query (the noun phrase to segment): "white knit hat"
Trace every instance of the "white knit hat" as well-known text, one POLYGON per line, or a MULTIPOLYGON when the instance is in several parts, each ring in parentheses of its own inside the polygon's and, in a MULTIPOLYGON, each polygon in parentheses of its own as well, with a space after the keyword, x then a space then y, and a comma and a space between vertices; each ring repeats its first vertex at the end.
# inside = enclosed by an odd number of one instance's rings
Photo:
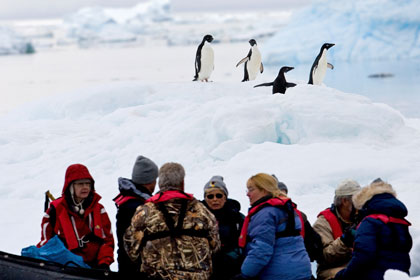
POLYGON ((343 196, 352 195, 356 193, 361 190, 359 183, 354 180, 349 179, 345 179, 339 184, 335 191, 335 196, 343 196))

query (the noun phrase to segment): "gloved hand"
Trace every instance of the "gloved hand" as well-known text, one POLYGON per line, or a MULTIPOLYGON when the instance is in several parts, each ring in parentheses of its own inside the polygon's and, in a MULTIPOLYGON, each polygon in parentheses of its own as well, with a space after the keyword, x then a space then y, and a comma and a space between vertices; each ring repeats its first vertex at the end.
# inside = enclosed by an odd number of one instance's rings
POLYGON ((99 264, 98 269, 104 270, 106 271, 110 271, 110 266, 108 264, 102 263, 103 264, 99 264))
POLYGON ((341 237, 340 237, 343 243, 348 247, 353 247, 353 244, 355 239, 356 231, 355 227, 349 227, 349 228, 345 230, 341 237))

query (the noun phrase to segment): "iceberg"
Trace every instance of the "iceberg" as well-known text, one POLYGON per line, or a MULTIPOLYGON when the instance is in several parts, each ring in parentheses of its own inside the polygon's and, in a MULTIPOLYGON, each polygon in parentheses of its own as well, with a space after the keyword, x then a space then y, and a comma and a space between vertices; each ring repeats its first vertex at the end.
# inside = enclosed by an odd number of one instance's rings
POLYGON ((31 42, 18 34, 12 29, 8 27, 4 26, 0 26, 0 55, 17 54, 30 54, 35 52, 35 49, 31 42))
POLYGON ((72 38, 79 42, 87 46, 91 44, 100 43, 125 42, 136 41, 138 34, 149 33, 154 30, 153 25, 157 22, 168 21, 172 19, 169 14, 170 8, 170 0, 154 0, 144 3, 140 3, 132 8, 116 8, 94 7, 86 7, 73 14, 69 15, 64 18, 64 27, 68 37, 72 38))
POLYGON ((335 47, 330 50, 329 54, 330 60, 335 61, 391 60, 412 59, 420 59, 420 38, 419 34, 420 26, 420 7, 417 1, 375 0, 340 1, 326 0, 315 0, 312 5, 301 10, 294 15, 287 26, 266 42, 262 51, 265 56, 265 64, 290 64, 311 63, 316 56, 322 44, 326 42, 335 43, 335 47))

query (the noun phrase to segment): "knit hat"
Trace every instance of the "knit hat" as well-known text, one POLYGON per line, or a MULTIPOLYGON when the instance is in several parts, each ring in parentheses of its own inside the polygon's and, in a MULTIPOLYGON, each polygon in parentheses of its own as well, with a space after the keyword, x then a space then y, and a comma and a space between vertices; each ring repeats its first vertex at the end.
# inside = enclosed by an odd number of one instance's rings
POLYGON ((214 188, 218 188, 222 190, 225 194, 227 198, 228 196, 228 191, 226 187, 226 185, 223 180, 223 177, 221 176, 215 175, 205 184, 204 189, 204 193, 206 193, 206 191, 211 189, 214 188))
POLYGON ((273 177, 277 180, 277 184, 279 189, 287 194, 288 193, 288 189, 286 185, 282 182, 279 181, 275 174, 272 174, 273 177))
POLYGON ((158 174, 158 166, 151 160, 143 156, 138 156, 135 162, 132 173, 132 181, 137 184, 141 185, 148 184, 153 182, 157 180, 158 174))
POLYGON ((354 180, 349 179, 345 179, 339 184, 335 191, 335 196, 343 196, 352 195, 358 192, 361 188, 359 184, 359 183, 354 180))

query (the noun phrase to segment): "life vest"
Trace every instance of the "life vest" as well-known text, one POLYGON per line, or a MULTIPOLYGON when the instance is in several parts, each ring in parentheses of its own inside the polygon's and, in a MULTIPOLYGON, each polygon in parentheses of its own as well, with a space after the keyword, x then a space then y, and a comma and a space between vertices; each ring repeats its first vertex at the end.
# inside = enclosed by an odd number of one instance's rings
POLYGON ((337 216, 332 212, 331 208, 328 208, 319 213, 317 217, 321 216, 322 215, 326 219, 330 226, 332 230, 334 240, 340 237, 343 233, 342 228, 339 221, 337 216))
POLYGON ((391 223, 395 223, 404 225, 409 226, 411 226, 411 223, 405 219, 392 217, 391 216, 387 216, 383 214, 371 214, 363 218, 362 222, 361 221, 357 227, 358 229, 360 225, 366 218, 371 218, 379 220, 386 224, 391 223))
POLYGON ((125 203, 130 200, 134 200, 133 199, 137 200, 141 200, 145 201, 143 199, 138 197, 132 196, 125 196, 120 193, 120 194, 117 195, 113 200, 117 206, 117 208, 118 208, 125 203))
MULTIPOLYGON (((56 209, 56 219, 54 228, 54 232, 57 233, 61 230, 63 231, 65 240, 67 244, 67 249, 72 250, 80 247, 81 237, 78 233, 75 223, 71 221, 70 215, 68 212, 68 208, 64 205, 65 201, 63 197, 57 199, 51 203, 56 209)), ((104 236, 101 219, 101 206, 96 202, 91 213, 93 214, 93 224, 92 231, 95 236, 103 240, 105 236, 104 236)))
POLYGON ((150 241, 167 237, 175 238, 184 235, 198 237, 209 238, 209 230, 200 229, 198 230, 193 228, 189 229, 184 229, 183 226, 188 201, 190 201, 194 199, 193 195, 176 190, 170 190, 160 193, 159 193, 146 200, 146 203, 150 202, 156 205, 157 209, 162 212, 166 224, 169 230, 157 232, 149 233, 146 232, 141 242, 140 247, 143 247, 147 241, 150 241), (175 227, 173 219, 169 214, 164 203, 162 203, 172 199, 181 199, 181 208, 179 213, 177 225, 175 227))
POLYGON ((295 204, 288 198, 275 197, 265 201, 250 209, 250 210, 244 221, 239 238, 239 247, 244 248, 249 240, 247 238, 248 227, 251 217, 263 208, 269 206, 273 206, 285 210, 286 203, 290 203, 294 211, 298 216, 301 222, 301 230, 297 231, 295 228, 295 220, 294 215, 289 215, 287 225, 285 231, 276 233, 276 238, 301 235, 303 238, 305 234, 303 218, 301 212, 297 209, 295 204))

